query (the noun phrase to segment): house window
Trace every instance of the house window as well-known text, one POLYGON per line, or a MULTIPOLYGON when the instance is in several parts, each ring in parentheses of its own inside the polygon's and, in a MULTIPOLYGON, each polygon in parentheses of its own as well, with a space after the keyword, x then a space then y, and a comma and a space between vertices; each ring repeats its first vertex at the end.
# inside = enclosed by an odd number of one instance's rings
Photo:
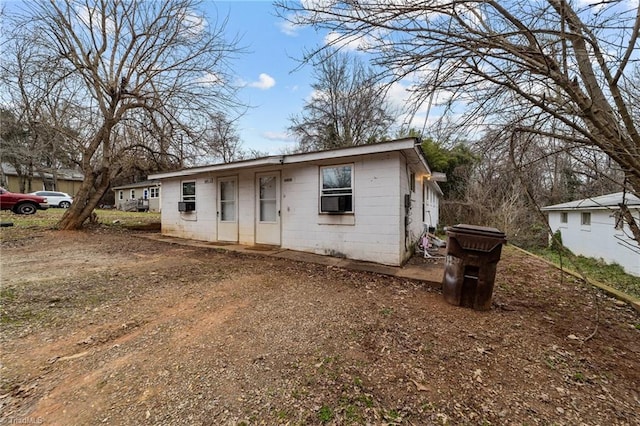
POLYGON ((591 224, 591 213, 589 212, 583 212, 581 215, 581 225, 586 226, 590 226, 591 224))
POLYGON ((124 191, 120 190, 119 193, 119 200, 123 200, 124 196, 124 191))
POLYGON ((151 187, 149 191, 150 191, 150 198, 159 198, 159 187, 151 187))
POLYGON ((148 190, 149 189, 144 189, 143 192, 143 199, 145 199, 145 200, 149 198, 148 193, 149 195, 148 190))
POLYGON ((320 172, 320 213, 353 213, 353 165, 340 165, 336 166, 321 167, 320 172))
POLYGON ((566 212, 561 212, 560 215, 560 223, 565 224, 569 223, 568 222, 568 213, 566 212))
POLYGON ((135 193, 135 189, 131 189, 130 192, 130 199, 135 199, 136 197, 135 193))
POLYGON ((410 188, 411 192, 415 192, 416 187, 415 182, 416 176, 414 172, 411 172, 410 175, 410 188))
POLYGON ((196 199, 196 182, 194 181, 185 181, 187 182, 182 182, 182 191, 181 195, 182 201, 195 201, 196 199))

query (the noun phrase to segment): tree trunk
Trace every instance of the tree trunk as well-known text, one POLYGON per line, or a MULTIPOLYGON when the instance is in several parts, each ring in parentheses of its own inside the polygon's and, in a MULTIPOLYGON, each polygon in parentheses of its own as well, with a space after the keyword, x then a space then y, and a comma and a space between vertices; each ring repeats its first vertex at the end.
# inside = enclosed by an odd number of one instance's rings
POLYGON ((636 222, 634 217, 630 211, 627 205, 621 203, 619 206, 623 218, 627 223, 636 241, 640 246, 640 228, 636 222))
POLYGON ((57 225, 58 229, 63 230, 75 230, 80 229, 96 208, 100 200, 109 188, 110 182, 109 169, 103 168, 97 176, 93 176, 89 179, 84 180, 71 206, 65 213, 57 225), (96 186, 94 186, 96 182, 100 183, 96 186))

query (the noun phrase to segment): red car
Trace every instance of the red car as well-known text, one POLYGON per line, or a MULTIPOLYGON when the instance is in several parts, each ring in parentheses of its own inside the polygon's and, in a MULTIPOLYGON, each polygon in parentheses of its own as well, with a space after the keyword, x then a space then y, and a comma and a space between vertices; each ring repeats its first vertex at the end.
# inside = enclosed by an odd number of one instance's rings
POLYGON ((11 210, 15 213, 20 214, 33 214, 38 210, 44 210, 48 209, 49 205, 46 197, 10 192, 5 189, 0 187, 0 209, 5 210, 11 210))

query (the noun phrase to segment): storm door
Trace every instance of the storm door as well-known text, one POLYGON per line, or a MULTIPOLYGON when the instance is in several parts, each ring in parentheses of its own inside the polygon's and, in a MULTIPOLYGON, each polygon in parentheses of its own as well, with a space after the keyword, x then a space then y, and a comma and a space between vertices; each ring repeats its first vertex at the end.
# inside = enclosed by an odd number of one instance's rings
POLYGON ((218 191, 217 233, 219 241, 223 241, 238 242, 238 182, 237 177, 225 177, 218 179, 218 191))
POLYGON ((280 173, 278 172, 256 174, 256 235, 255 240, 257 244, 281 245, 280 212, 280 173))

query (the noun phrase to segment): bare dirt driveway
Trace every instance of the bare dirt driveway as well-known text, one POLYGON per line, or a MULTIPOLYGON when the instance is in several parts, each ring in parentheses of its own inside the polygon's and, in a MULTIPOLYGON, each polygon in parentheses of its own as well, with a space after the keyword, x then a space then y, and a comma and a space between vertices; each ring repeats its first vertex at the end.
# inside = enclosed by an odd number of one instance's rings
POLYGON ((640 424, 640 317, 631 308, 556 272, 549 266, 507 247, 499 265, 492 311, 478 312, 448 305, 439 292, 414 281, 287 260, 155 242, 130 234, 99 229, 86 232, 39 231, 2 242, 2 288, 1 423, 76 425, 119 424, 139 425, 230 424, 508 424, 625 425, 640 424))

